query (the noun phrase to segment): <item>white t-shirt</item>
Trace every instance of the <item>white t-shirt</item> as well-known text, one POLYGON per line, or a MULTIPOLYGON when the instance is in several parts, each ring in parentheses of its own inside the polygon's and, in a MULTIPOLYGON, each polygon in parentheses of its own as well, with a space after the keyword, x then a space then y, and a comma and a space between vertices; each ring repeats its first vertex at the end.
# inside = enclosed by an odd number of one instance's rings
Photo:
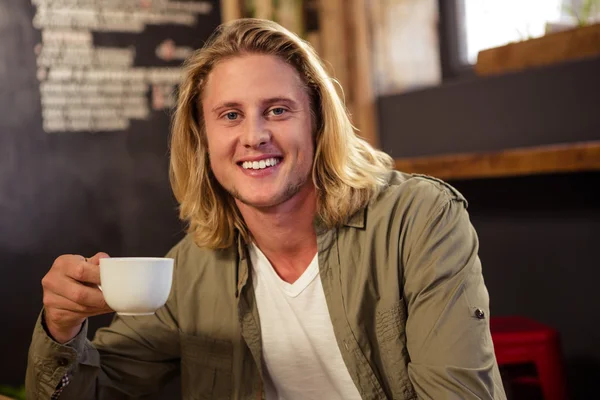
POLYGON ((347 370, 336 341, 319 273, 317 254, 304 273, 292 284, 283 281, 277 274, 268 260, 256 245, 252 244, 249 249, 254 275, 253 281, 261 325, 266 400, 327 399, 360 399, 361 397, 347 370))

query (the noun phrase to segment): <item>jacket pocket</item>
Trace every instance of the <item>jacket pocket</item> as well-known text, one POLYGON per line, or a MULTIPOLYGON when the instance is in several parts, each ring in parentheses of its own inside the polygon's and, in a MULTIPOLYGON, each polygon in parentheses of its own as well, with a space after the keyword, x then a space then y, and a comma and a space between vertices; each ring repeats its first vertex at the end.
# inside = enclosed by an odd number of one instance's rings
POLYGON ((376 329, 377 339, 379 343, 383 366, 387 379, 387 383, 392 399, 417 399, 416 393, 408 376, 408 364, 410 361, 406 345, 406 331, 405 333, 407 315, 404 300, 400 300, 397 304, 377 312, 376 317, 376 329))
POLYGON ((232 369, 233 347, 230 341, 217 339, 206 336, 181 334, 181 348, 182 387, 184 399, 192 399, 197 400, 204 399, 225 400, 231 398, 232 384, 232 369))

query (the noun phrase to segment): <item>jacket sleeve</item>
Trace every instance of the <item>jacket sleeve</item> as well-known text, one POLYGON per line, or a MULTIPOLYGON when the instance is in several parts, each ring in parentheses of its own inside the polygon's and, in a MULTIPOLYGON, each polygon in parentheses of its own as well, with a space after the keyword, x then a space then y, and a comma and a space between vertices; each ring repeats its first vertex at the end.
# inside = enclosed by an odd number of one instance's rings
POLYGON ((456 191, 445 188, 440 191, 436 185, 429 185, 428 198, 420 203, 419 214, 412 223, 405 240, 403 260, 404 266, 403 284, 408 316, 406 327, 407 348, 410 356, 409 377, 420 399, 506 399, 495 356, 489 325, 489 298, 482 274, 481 264, 478 255, 478 239, 469 219, 464 198, 456 191))
POLYGON ((152 316, 128 317, 115 316, 110 326, 98 330, 92 343, 87 338, 87 320, 78 335, 67 344, 59 344, 50 337, 42 325, 43 311, 40 315, 35 327, 29 351, 26 378, 26 397, 31 400, 46 400, 51 398, 65 374, 68 374, 69 382, 60 395, 60 400, 85 399, 115 400, 136 397, 156 392, 175 375, 179 373, 180 361, 179 330, 176 317, 177 313, 175 279, 173 279, 173 287, 167 303, 152 316))

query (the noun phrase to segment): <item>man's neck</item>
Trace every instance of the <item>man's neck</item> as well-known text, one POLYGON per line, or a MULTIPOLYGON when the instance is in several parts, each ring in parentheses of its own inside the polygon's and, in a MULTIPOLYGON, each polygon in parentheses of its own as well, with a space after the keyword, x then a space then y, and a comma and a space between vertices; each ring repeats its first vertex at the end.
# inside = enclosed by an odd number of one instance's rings
POLYGON ((287 282, 292 283, 299 278, 306 269, 314 257, 317 251, 316 235, 313 224, 317 206, 315 188, 311 187, 301 191, 291 199, 277 206, 267 209, 258 209, 238 202, 238 206, 255 243, 269 260, 275 270, 281 278, 287 282))

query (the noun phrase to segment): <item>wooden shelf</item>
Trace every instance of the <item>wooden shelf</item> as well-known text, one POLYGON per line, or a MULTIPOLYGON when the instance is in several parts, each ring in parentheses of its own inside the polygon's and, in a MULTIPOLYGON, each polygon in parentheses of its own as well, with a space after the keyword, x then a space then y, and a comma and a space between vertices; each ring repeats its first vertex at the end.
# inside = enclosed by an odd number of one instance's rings
POLYGON ((409 173, 417 173, 429 175, 443 179, 464 179, 528 175, 548 173, 561 173, 583 171, 600 170, 600 141, 554 145, 549 145, 527 148, 514 149, 496 152, 457 154, 395 159, 395 169, 409 173))

